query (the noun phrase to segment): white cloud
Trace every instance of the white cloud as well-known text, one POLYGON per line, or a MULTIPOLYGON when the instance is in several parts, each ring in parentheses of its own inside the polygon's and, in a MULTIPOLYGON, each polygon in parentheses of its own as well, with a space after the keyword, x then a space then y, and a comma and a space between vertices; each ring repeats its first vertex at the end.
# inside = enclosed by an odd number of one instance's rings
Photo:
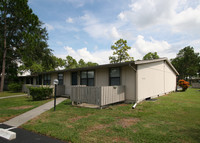
POLYGON ((150 40, 146 41, 142 35, 138 35, 136 41, 132 46, 132 49, 130 51, 130 55, 134 57, 136 59, 143 59, 141 58, 149 52, 156 52, 162 57, 166 57, 171 58, 171 53, 166 51, 170 50, 171 46, 168 42, 164 41, 159 41, 155 40, 152 38, 150 38, 150 40))
POLYGON ((117 28, 116 27, 112 27, 111 34, 111 35, 113 38, 114 39, 120 39, 122 37, 117 30, 117 28))
POLYGON ((161 0, 137 0, 139 1, 134 1, 129 5, 130 9, 130 10, 125 11, 124 14, 127 17, 129 17, 130 21, 135 25, 140 28, 143 28, 157 24, 165 20, 166 19, 170 18, 174 11, 173 11, 177 4, 177 0, 159 1, 161 0))
POLYGON ((83 26, 84 24, 83 30, 88 33, 91 37, 98 39, 98 38, 107 39, 114 41, 120 39, 118 38, 122 38, 123 34, 122 36, 120 32, 119 33, 118 26, 119 28, 118 24, 112 23, 101 23, 99 19, 92 14, 88 13, 79 18, 82 20, 83 26))
POLYGON ((122 20, 126 19, 125 18, 125 16, 123 12, 122 12, 117 16, 122 20))
POLYGON ((74 20, 70 17, 66 19, 66 22, 69 23, 74 23, 74 20))
POLYGON ((96 44, 94 47, 94 50, 98 50, 98 46, 96 44))
MULTIPOLYGON (((153 27, 161 25, 165 25, 171 26, 171 27, 174 32, 179 32, 184 33, 190 32, 197 33, 200 29, 200 1, 191 2, 190 0, 169 0, 165 1, 161 0, 137 0, 135 1, 131 1, 133 2, 129 5, 130 9, 122 12, 117 16, 124 18, 124 17, 128 17, 128 19, 133 25, 134 26, 136 25, 140 30, 149 27, 153 27)), ((127 23, 129 23, 128 20, 127 23)))
POLYGON ((45 27, 46 27, 48 31, 54 30, 54 28, 51 24, 45 23, 45 27))
POLYGON ((72 26, 74 25, 67 26, 63 24, 59 23, 55 22, 57 23, 54 23, 54 25, 55 29, 63 31, 67 31, 71 32, 72 31, 79 32, 80 31, 78 27, 72 26))
POLYGON ((84 61, 89 62, 87 61, 95 62, 99 64, 104 64, 109 63, 109 56, 112 55, 112 51, 111 50, 105 51, 107 50, 101 51, 102 50, 97 50, 94 52, 90 52, 86 47, 79 49, 75 50, 71 47, 67 46, 63 48, 66 50, 66 54, 65 56, 63 55, 56 55, 63 58, 64 56, 64 58, 68 55, 72 56, 74 58, 78 61, 81 59, 84 59, 84 61))
POLYGON ((159 52, 164 51, 170 48, 170 44, 169 44, 165 41, 159 41, 155 40, 152 38, 151 37, 150 41, 145 41, 143 36, 139 35, 138 35, 135 43, 134 46, 135 47, 142 53, 145 54, 149 52, 159 52))
POLYGON ((64 48, 67 52, 66 56, 67 55, 74 55, 76 52, 72 49, 73 48, 69 46, 65 46, 64 48))
MULTIPOLYGON (((136 39, 136 42, 131 46, 132 48, 127 52, 131 55, 130 56, 134 57, 134 60, 142 59, 144 55, 145 55, 149 52, 157 52, 160 57, 174 58, 178 52, 171 49, 175 47, 173 47, 166 41, 159 41, 152 38, 151 38, 147 40, 142 35, 138 35, 136 39)), ((64 48, 66 51, 67 52, 63 55, 55 55, 62 58, 66 58, 67 55, 69 55, 76 59, 78 62, 80 59, 84 59, 87 63, 89 61, 98 63, 99 64, 105 64, 109 63, 109 56, 111 56, 113 52, 112 50, 102 50, 97 47, 99 46, 95 46, 94 51, 94 52, 89 51, 86 47, 80 49, 76 49, 76 50, 69 46, 65 46, 64 48)), ((193 43, 199 45, 199 41, 193 41, 193 43)))
POLYGON ((199 33, 200 29, 200 5, 195 8, 194 9, 190 7, 190 8, 185 9, 185 10, 180 12, 180 13, 175 14, 171 21, 168 22, 173 26, 173 30, 176 32, 186 32, 186 33, 188 32, 199 33))

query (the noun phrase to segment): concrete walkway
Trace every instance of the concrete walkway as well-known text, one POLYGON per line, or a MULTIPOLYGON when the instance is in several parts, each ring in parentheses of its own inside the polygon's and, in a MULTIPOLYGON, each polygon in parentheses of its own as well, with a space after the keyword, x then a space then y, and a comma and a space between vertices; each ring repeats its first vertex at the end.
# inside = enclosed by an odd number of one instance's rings
MULTIPOLYGON (((38 107, 31 110, 20 115, 5 122, 2 124, 5 124, 9 126, 19 127, 20 126, 30 120, 41 114, 46 111, 49 110, 54 107, 54 100, 51 101, 38 107)), ((68 98, 57 98, 56 101, 56 105, 67 99, 68 98)))
POLYGON ((27 96, 27 94, 22 94, 24 95, 16 95, 10 96, 0 97, 0 99, 11 98, 16 97, 27 96))

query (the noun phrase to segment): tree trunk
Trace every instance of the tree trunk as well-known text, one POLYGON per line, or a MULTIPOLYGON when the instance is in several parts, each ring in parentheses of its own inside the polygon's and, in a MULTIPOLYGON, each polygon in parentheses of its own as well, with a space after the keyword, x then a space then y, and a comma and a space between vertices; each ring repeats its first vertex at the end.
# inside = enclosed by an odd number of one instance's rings
POLYGON ((4 52, 3 57, 2 70, 1 81, 1 85, 0 92, 3 92, 4 85, 5 73, 6 59, 7 50, 6 41, 6 20, 5 18, 5 22, 4 25, 5 23, 4 28, 4 52))

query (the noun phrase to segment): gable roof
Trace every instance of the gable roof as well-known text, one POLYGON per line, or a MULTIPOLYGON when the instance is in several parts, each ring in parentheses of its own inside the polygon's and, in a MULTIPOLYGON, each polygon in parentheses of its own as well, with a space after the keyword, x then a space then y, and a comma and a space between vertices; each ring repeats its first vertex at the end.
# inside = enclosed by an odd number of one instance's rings
MULTIPOLYGON (((66 71, 72 71, 72 72, 74 71, 89 70, 104 68, 120 67, 129 65, 133 65, 131 66, 136 65, 146 64, 162 61, 166 61, 166 62, 172 69, 176 74, 176 75, 180 75, 179 74, 167 58, 161 58, 157 59, 149 60, 144 60, 132 61, 120 63, 108 64, 93 66, 86 67, 76 68, 70 69, 58 70, 46 72, 37 73, 40 74, 56 73, 68 72, 66 71)), ((33 75, 28 75, 31 76, 33 75)), ((33 76, 35 76, 34 74, 33 76)))
POLYGON ((137 65, 146 64, 158 62, 162 61, 166 61, 166 62, 176 74, 177 75, 179 75, 178 71, 177 71, 168 59, 169 58, 164 57, 164 58, 155 59, 149 60, 147 60, 135 61, 136 66, 137 65))

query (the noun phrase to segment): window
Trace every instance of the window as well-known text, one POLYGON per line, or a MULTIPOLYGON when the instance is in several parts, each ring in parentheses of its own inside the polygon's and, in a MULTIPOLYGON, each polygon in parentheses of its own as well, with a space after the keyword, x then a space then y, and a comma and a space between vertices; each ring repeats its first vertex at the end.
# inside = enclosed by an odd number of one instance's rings
POLYGON ((39 85, 39 77, 36 77, 36 85, 39 85))
POLYGON ((31 77, 30 80, 31 80, 31 84, 33 84, 33 77, 31 77))
POLYGON ((46 85, 50 85, 51 83, 51 78, 50 74, 48 74, 44 75, 44 77, 43 84, 46 85))
POLYGON ((94 71, 82 71, 81 74, 81 85, 94 86, 94 71))
POLYGON ((42 75, 39 75, 38 81, 40 86, 41 84, 42 86, 42 75))
POLYGON ((26 84, 30 84, 30 78, 28 77, 26 77, 26 84))
POLYGON ((116 85, 120 85, 120 68, 111 68, 110 71, 109 78, 110 76, 109 80, 110 78, 109 82, 110 86, 116 85))
POLYGON ((71 81, 72 79, 71 84, 73 85, 77 85, 77 72, 72 72, 71 77, 71 81))
POLYGON ((58 75, 58 79, 59 83, 57 84, 62 85, 63 85, 63 73, 59 73, 58 75))

